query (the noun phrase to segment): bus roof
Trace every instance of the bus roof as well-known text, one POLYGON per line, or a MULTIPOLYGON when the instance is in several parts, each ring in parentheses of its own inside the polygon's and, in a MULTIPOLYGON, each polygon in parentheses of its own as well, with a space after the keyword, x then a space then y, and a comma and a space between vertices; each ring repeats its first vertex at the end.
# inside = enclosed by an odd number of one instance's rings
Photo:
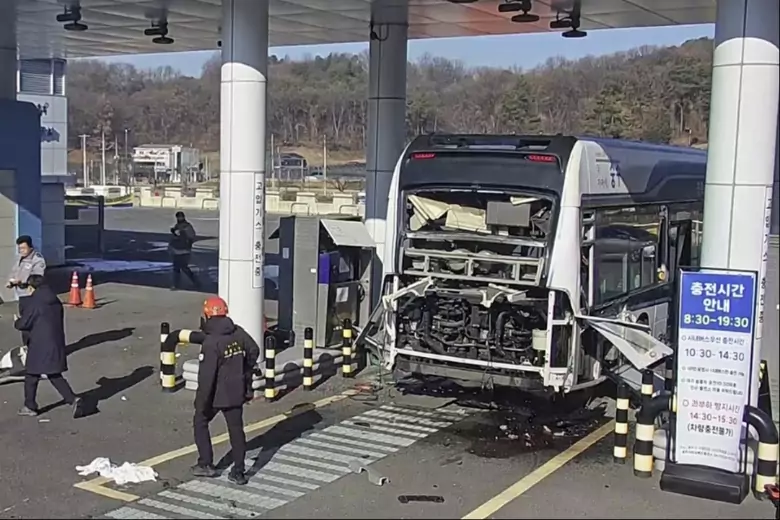
MULTIPOLYGON (((590 167, 581 182, 583 203, 607 203, 614 204, 688 200, 702 197, 706 170, 707 151, 687 147, 647 143, 638 141, 585 136, 549 135, 432 134, 428 134, 415 138, 407 149, 407 158, 418 152, 445 152, 452 157, 463 153, 463 159, 484 153, 493 157, 534 154, 549 154, 559 157, 561 171, 565 171, 575 145, 581 141, 586 149, 589 166, 596 164, 595 169, 590 167)), ((499 173, 500 168, 493 168, 492 172, 484 171, 493 185, 502 184, 510 188, 527 181, 558 192, 563 188, 563 175, 556 179, 532 179, 519 175, 512 169, 506 168, 504 173, 499 173)), ((415 179, 408 179, 413 184, 435 182, 438 175, 432 171, 423 182, 419 172, 415 172, 415 179)), ((480 184, 480 175, 472 177, 474 184, 480 184)), ((401 179, 401 185, 407 184, 401 179)))

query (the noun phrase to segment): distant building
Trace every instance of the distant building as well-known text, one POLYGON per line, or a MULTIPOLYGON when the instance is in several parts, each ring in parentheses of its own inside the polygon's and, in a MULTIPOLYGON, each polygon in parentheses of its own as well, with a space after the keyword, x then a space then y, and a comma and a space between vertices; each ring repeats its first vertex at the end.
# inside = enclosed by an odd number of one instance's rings
POLYGON ((17 84, 17 99, 35 104, 41 113, 41 175, 67 175, 68 129, 68 110, 66 94, 66 61, 62 59, 32 59, 18 61, 17 84))
POLYGON ((68 138, 68 110, 66 94, 66 59, 23 59, 18 61, 17 78, 17 100, 31 103, 37 106, 41 116, 41 219, 42 229, 41 242, 38 246, 50 266, 62 265, 65 261, 65 232, 64 199, 65 186, 73 181, 67 170, 68 138))
POLYGON ((196 182, 201 168, 200 151, 195 148, 184 147, 180 145, 160 144, 144 144, 134 148, 132 157, 134 170, 136 177, 143 177, 156 182, 181 182, 184 177, 189 182, 196 182))

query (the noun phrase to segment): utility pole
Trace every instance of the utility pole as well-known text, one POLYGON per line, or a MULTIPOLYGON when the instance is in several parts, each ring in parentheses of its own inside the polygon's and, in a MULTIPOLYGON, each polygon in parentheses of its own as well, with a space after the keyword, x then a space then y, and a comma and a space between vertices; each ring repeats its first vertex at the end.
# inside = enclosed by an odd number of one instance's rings
POLYGON ((101 186, 106 186, 106 152, 105 131, 101 129, 101 151, 102 155, 101 166, 101 173, 100 180, 101 186))
POLYGON ((114 184, 118 186, 119 184, 119 163, 118 142, 118 138, 115 134, 114 153, 114 184))
POLYGON ((327 137, 323 135, 323 172, 322 170, 323 178, 323 194, 327 195, 327 137))
POLYGON ((125 172, 128 178, 127 181, 129 186, 130 182, 131 161, 128 154, 128 133, 129 131, 126 127, 124 130, 124 161, 123 163, 125 167, 125 172))
POLYGON ((81 139, 82 159, 83 177, 83 184, 84 188, 88 187, 89 183, 89 178, 87 165, 86 138, 89 136, 86 134, 82 134, 79 136, 81 139))

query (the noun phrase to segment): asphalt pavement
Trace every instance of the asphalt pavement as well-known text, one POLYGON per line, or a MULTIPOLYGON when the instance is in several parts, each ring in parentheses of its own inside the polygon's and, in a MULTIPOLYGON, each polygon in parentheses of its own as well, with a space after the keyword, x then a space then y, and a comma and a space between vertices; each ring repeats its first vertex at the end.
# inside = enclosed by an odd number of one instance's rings
MULTIPOLYGON (((97 281, 98 310, 66 309, 71 385, 99 404, 92 415, 75 421, 46 381, 41 384, 39 403, 46 412, 37 418, 16 417, 23 393, 19 382, 0 386, 0 518, 584 518, 771 518, 773 507, 750 498, 740 507, 661 493, 657 477, 643 481, 632 476, 631 467, 612 464, 610 416, 600 406, 563 408, 513 393, 467 392, 435 382, 396 385, 367 371, 350 380, 331 375, 309 393, 295 387, 272 404, 258 399, 245 408, 249 445, 250 484, 240 489, 222 478, 211 480, 190 477, 188 470, 195 457, 191 444, 192 393, 184 390, 171 394, 161 392, 158 378, 160 321, 168 320, 182 327, 196 327, 203 294, 195 291, 170 292, 157 237, 167 235, 173 210, 132 209, 107 211, 107 227, 112 228, 106 258, 85 261, 97 281), (158 474, 157 482, 121 485, 78 475, 75 468, 98 457, 109 457, 116 465, 128 461, 152 466, 158 474)), ((219 227, 215 212, 187 212, 200 237, 195 257, 204 274, 215 267, 219 227)), ((231 463, 221 418, 212 427, 220 469, 227 471, 231 463)), ((13 305, 0 306, 0 328, 7 346, 19 343, 12 326, 13 305)), ((192 347, 183 347, 179 363, 198 354, 192 347)), ((276 229, 271 215, 266 224, 269 233, 276 229)))

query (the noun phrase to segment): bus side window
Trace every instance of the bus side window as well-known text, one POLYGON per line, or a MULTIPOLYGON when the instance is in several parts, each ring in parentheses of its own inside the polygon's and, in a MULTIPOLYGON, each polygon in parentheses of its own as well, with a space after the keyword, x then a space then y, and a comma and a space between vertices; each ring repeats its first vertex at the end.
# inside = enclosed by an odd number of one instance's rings
POLYGON ((656 269, 658 250, 657 234, 661 220, 661 207, 656 205, 600 209, 597 214, 596 247, 595 261, 598 283, 596 298, 596 304, 604 303, 633 291, 640 290, 654 285, 659 282, 656 269))

